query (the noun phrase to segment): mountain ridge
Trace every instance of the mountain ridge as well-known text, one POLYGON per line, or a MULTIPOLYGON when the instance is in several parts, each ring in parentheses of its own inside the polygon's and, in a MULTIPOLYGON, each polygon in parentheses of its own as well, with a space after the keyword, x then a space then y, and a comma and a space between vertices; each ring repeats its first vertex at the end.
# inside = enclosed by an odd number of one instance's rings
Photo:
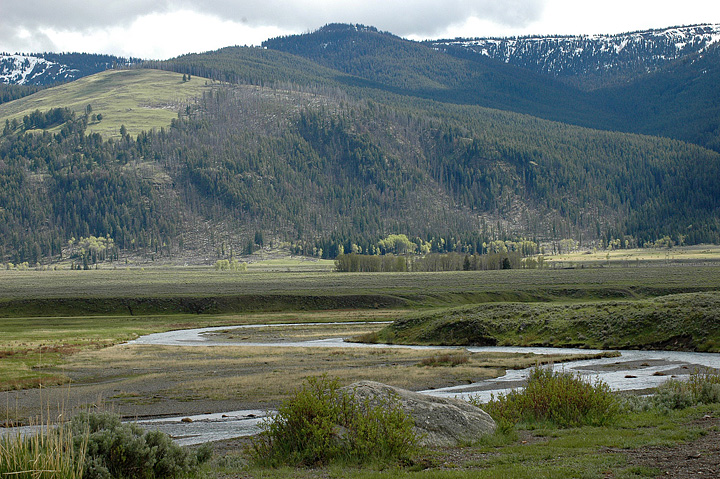
POLYGON ((700 24, 637 31, 607 35, 531 36, 496 38, 459 38, 451 40, 425 40, 426 44, 455 55, 471 58, 473 54, 483 56, 553 76, 582 89, 596 89, 624 82, 632 78, 652 72, 673 61, 686 56, 701 53, 711 46, 720 42, 720 24, 700 24))

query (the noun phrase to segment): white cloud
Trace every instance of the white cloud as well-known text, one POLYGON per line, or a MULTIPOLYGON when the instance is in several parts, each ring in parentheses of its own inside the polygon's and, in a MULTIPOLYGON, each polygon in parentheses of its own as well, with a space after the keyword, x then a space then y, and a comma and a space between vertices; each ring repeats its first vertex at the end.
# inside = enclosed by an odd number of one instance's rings
POLYGON ((465 36, 500 36, 534 34, 614 33, 625 31, 693 23, 720 22, 720 2, 704 0, 605 0, 601 2, 576 0, 357 0, 351 2, 335 0, 266 0, 262 2, 246 0, 15 0, 2 0, 0 7, 0 51, 89 51, 150 58, 165 58, 183 53, 203 51, 236 44, 256 44, 277 35, 310 31, 332 22, 361 23, 413 39, 465 36))
POLYGON ((185 10, 166 13, 152 13, 138 18, 126 26, 111 26, 92 31, 46 30, 45 34, 57 44, 64 45, 63 51, 85 51, 91 53, 105 53, 109 52, 126 57, 134 56, 149 59, 165 59, 186 53, 207 51, 233 45, 258 44, 267 38, 287 34, 293 32, 275 27, 254 27, 208 15, 185 10))
POLYGON ((163 58, 184 52, 205 50, 231 44, 257 44, 270 37, 280 34, 309 31, 331 22, 363 23, 404 36, 415 35, 431 36, 465 20, 469 15, 484 18, 503 25, 524 25, 540 16, 544 0, 404 0, 371 0, 348 2, 332 0, 268 0, 261 2, 241 0, 129 0, 102 2, 91 0, 4 0, 0 18, 0 49, 32 51, 51 49, 65 51, 96 51, 144 57, 163 58), (178 34, 172 25, 183 25, 186 29, 183 34, 178 34), (31 33, 23 38, 21 30, 31 33))

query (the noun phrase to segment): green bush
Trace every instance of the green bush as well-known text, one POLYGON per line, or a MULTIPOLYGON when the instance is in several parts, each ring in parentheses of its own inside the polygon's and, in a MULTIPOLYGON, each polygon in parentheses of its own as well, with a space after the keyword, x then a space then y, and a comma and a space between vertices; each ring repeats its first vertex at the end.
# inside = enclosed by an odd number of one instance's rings
POLYGON ((699 404, 709 404, 720 403, 720 372, 707 370, 703 371, 695 370, 686 381, 674 379, 670 379, 658 387, 656 393, 652 398, 653 405, 660 409, 682 409, 699 404))
POLYGON ((356 401, 351 393, 341 390, 337 379, 330 380, 325 376, 310 379, 282 405, 275 416, 264 424, 264 431, 253 441, 251 453, 255 463, 262 466, 276 467, 281 465, 300 466, 312 466, 337 462, 346 463, 365 463, 372 460, 384 462, 405 458, 416 448, 417 439, 413 431, 413 421, 403 412, 398 401, 387 401, 372 405, 368 402, 356 401))
POLYGON ((562 427, 571 427, 585 425, 600 425, 605 424, 615 417, 619 409, 619 400, 611 391, 608 385, 600 381, 592 383, 576 374, 565 372, 554 372, 550 369, 536 367, 531 370, 527 385, 524 389, 514 391, 494 397, 486 404, 480 404, 478 400, 472 399, 472 403, 486 410, 496 421, 501 429, 507 429, 520 422, 549 422, 562 427))
POLYGON ((85 458, 85 470, 83 475, 85 479, 133 478, 144 479, 186 477, 196 472, 199 463, 209 458, 207 448, 200 448, 192 455, 173 442, 168 435, 157 431, 145 431, 134 423, 123 424, 118 416, 110 413, 82 413, 72 419, 69 426, 77 447, 83 441, 87 443, 87 450, 85 458))

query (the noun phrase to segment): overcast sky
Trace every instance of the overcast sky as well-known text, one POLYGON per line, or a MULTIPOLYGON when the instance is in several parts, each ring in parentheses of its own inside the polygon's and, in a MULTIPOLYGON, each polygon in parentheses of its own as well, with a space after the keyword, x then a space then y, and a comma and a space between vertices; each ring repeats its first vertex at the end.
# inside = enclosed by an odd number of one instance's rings
POLYGON ((103 53, 152 59, 164 59, 190 52, 201 52, 232 45, 257 45, 266 39, 280 35, 309 32, 331 22, 360 23, 412 39, 526 35, 618 33, 637 30, 703 23, 720 23, 720 0, 402 0, 355 0, 350 2, 339 0, 44 0, 0 0, 0 52, 80 52, 103 53))

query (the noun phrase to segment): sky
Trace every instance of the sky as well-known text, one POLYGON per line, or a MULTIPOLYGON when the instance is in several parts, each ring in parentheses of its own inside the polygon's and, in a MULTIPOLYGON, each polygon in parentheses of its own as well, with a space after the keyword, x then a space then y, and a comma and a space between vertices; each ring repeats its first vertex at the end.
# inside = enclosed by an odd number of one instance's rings
POLYGON ((716 0, 365 0, 255 0, 0 0, 0 53, 75 52, 101 53, 148 59, 166 59, 186 53, 207 51, 234 45, 258 45, 267 38, 312 31, 328 23, 361 23, 413 40, 440 38, 539 35, 607 34, 701 23, 720 23, 720 1, 716 0))

